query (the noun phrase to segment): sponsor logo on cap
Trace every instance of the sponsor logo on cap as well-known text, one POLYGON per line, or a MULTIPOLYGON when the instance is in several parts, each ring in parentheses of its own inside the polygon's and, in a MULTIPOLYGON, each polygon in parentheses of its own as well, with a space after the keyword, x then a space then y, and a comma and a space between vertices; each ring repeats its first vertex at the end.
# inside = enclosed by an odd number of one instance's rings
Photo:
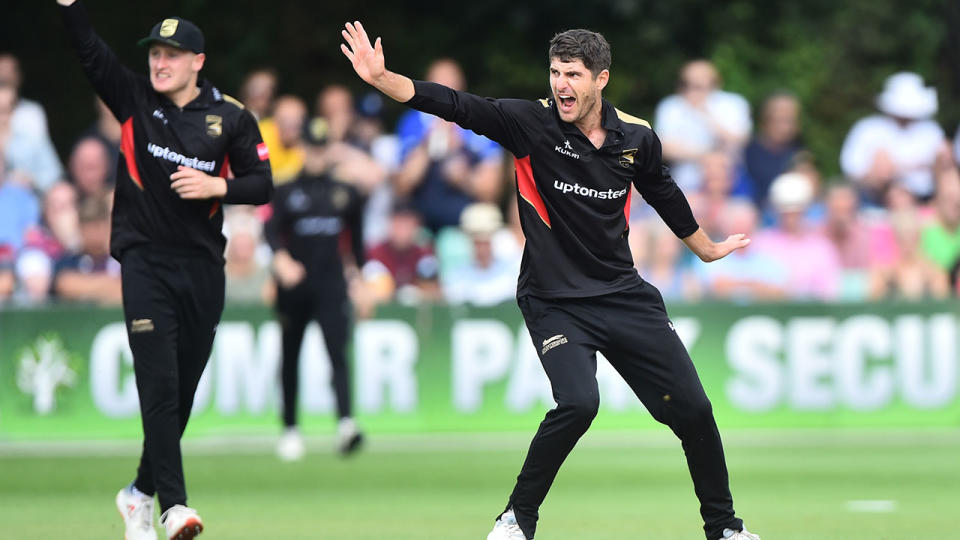
POLYGON ((262 142, 257 145, 257 150, 258 156, 261 161, 265 161, 269 159, 269 151, 265 143, 262 142))
POLYGON ((159 33, 160 37, 167 38, 171 37, 175 34, 178 27, 179 21, 176 19, 166 19, 161 23, 161 27, 159 33))

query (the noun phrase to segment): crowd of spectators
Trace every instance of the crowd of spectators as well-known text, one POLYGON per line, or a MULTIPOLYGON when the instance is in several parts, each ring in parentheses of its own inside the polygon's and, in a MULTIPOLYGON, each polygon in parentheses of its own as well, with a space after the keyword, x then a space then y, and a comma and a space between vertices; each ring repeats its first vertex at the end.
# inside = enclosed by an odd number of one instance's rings
MULTIPOLYGON (((876 113, 853 124, 840 151, 841 177, 824 179, 804 143, 801 103, 790 91, 777 91, 760 103, 754 120, 747 99, 723 89, 722 77, 710 62, 696 59, 681 68, 676 94, 665 97, 656 107, 652 125, 662 140, 663 154, 703 229, 717 240, 734 233, 747 233, 752 245, 710 265, 697 262, 638 195, 631 198, 629 240, 638 271, 671 301, 866 301, 890 298, 941 298, 960 293, 960 130, 953 144, 936 120, 938 93, 914 73, 891 74, 875 100, 876 113)), ((350 292, 359 314, 368 314, 383 302, 494 305, 513 298, 523 247, 510 156, 493 141, 416 110, 404 112, 393 131, 383 120, 383 99, 373 92, 355 97, 346 87, 334 84, 320 90, 312 103, 299 96, 278 93, 282 82, 274 70, 260 69, 248 74, 237 94, 259 121, 277 185, 293 180, 304 166, 303 127, 321 117, 329 129, 323 158, 336 179, 354 185, 365 200, 363 238, 367 260, 361 269, 348 264, 350 292)), ((79 135, 68 153, 65 170, 49 137, 45 107, 20 95, 21 71, 14 55, 0 53, 0 305, 37 305, 52 301, 120 302, 119 264, 109 256, 110 209, 121 129, 99 99, 91 106, 97 120, 79 135)), ((225 217, 227 301, 270 304, 275 296, 274 258, 262 234, 271 208, 229 207, 225 217)), ((455 60, 440 59, 430 65, 423 78, 465 90, 467 81, 455 60)))

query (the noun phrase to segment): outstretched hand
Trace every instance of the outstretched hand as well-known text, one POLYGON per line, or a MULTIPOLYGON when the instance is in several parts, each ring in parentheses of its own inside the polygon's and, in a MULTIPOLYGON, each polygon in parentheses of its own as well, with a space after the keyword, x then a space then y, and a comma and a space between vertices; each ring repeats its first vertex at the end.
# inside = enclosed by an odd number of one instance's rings
POLYGON ((734 251, 745 247, 750 243, 750 239, 744 234, 734 234, 729 236, 723 241, 715 244, 714 260, 720 259, 734 251))
POLYGON ((375 85, 375 81, 382 77, 385 72, 384 54, 382 49, 381 38, 377 38, 373 45, 360 21, 352 23, 345 23, 345 29, 341 33, 347 44, 341 44, 341 50, 350 61, 354 69, 360 78, 369 84, 375 85))
POLYGON ((745 247, 750 243, 750 239, 744 234, 734 234, 729 236, 722 242, 713 242, 709 237, 702 229, 698 228, 694 233, 682 240, 688 247, 692 251, 704 262, 711 262, 722 258, 734 251, 745 247))

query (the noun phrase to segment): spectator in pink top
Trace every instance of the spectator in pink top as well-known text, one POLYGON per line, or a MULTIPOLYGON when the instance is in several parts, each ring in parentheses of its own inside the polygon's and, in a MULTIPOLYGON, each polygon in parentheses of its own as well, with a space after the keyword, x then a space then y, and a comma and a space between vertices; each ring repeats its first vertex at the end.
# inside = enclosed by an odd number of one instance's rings
POLYGON ((758 234, 752 249, 769 253, 785 263, 789 269, 786 285, 787 293, 791 298, 802 299, 832 300, 837 298, 842 274, 842 265, 836 249, 823 233, 810 227, 803 215, 814 200, 814 189, 809 178, 798 173, 784 173, 773 182, 770 192, 770 201, 778 216, 777 225, 758 234))

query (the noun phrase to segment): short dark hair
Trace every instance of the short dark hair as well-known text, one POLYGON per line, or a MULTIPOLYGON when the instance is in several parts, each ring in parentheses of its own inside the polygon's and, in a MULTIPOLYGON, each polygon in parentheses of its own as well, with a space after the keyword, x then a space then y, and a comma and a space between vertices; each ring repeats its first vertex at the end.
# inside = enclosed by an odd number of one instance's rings
POLYGON ((563 62, 568 62, 578 59, 582 61, 584 65, 591 73, 595 77, 602 71, 611 67, 611 55, 610 46, 606 39, 599 33, 583 29, 571 29, 557 34, 551 39, 548 56, 550 60, 556 58, 563 62))

